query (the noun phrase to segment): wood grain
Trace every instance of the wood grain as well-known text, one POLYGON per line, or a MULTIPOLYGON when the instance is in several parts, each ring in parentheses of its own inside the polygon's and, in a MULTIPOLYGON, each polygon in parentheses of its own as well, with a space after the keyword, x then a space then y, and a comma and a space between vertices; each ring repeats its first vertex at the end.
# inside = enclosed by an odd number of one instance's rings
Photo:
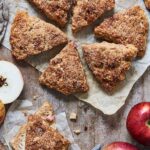
POLYGON ((150 101, 150 69, 148 69, 142 78, 136 83, 127 100, 125 105, 113 116, 107 116, 101 113, 101 112, 86 104, 77 100, 74 96, 64 96, 57 92, 40 86, 38 82, 39 72, 25 62, 17 63, 12 57, 10 51, 3 47, 0 47, 0 60, 7 60, 12 62, 16 64, 20 69, 23 75, 25 82, 25 86, 23 91, 19 99, 30 99, 32 100, 35 95, 39 96, 36 101, 33 100, 34 103, 42 103, 43 100, 48 100, 52 103, 56 113, 60 112, 65 111, 69 119, 69 113, 73 112, 77 113, 77 121, 73 122, 68 119, 69 124, 72 131, 76 129, 81 129, 81 135, 74 135, 75 140, 80 146, 82 150, 91 150, 95 145, 100 143, 105 144, 115 141, 126 141, 138 145, 141 150, 149 150, 150 148, 139 145, 131 138, 126 129, 126 118, 129 111, 133 105, 139 102, 144 101, 150 101))

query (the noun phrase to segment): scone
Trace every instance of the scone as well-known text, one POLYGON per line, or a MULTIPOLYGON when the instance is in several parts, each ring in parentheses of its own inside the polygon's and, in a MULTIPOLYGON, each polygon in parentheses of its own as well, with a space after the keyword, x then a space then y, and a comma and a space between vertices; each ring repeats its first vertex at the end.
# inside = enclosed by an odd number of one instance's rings
POLYGON ((38 54, 51 49, 57 46, 62 44, 67 43, 67 36, 58 28, 51 24, 45 22, 38 18, 37 17, 29 16, 27 12, 22 11, 17 13, 13 23, 12 25, 10 39, 10 43, 12 47, 12 53, 15 58, 19 60, 22 60, 28 57, 29 56, 38 54))
POLYGON ((114 15, 113 17, 106 19, 97 27, 95 29, 95 35, 98 37, 111 42, 122 44, 131 44, 135 45, 138 49, 138 55, 136 56, 140 57, 144 56, 146 49, 148 34, 148 30, 149 26, 147 18, 144 11, 138 5, 127 10, 124 10, 115 14, 114 15))
POLYGON ((79 55, 77 51, 76 46, 73 42, 70 42, 58 55, 51 60, 49 65, 47 69, 42 74, 39 79, 40 83, 58 91, 66 95, 70 95, 71 94, 80 92, 84 92, 88 91, 88 87, 85 73, 84 72, 83 67, 81 63, 79 55))
POLYGON ((150 9, 150 0, 144 0, 145 4, 145 6, 148 8, 146 9, 150 9))
POLYGON ((28 117, 28 121, 26 129, 26 135, 25 150, 59 150, 68 150, 69 145, 69 141, 64 138, 58 131, 50 127, 46 124, 44 122, 42 117, 37 115, 33 115, 28 117))
POLYGON ((89 25, 95 21, 103 15, 104 13, 113 9, 115 5, 115 0, 91 0, 93 1, 89 0, 76 0, 76 1, 73 12, 72 25, 72 30, 73 32, 77 32, 83 28, 89 25))
POLYGON ((39 9, 50 19, 56 22, 61 26, 64 27, 68 21, 68 14, 70 9, 71 3, 71 1, 69 0, 28 0, 39 9))
POLYGON ((106 92, 113 92, 121 81, 125 80, 125 74, 130 68, 132 59, 136 57, 137 53, 137 48, 133 45, 127 44, 129 45, 116 44, 105 42, 101 42, 103 43, 88 44, 83 46, 84 57, 90 69, 94 75, 106 92))
POLYGON ((28 122, 22 126, 16 136, 12 139, 11 144, 14 150, 33 150, 37 149, 54 150, 68 150, 68 149, 70 142, 66 139, 57 131, 55 123, 55 119, 52 106, 48 102, 44 102, 42 106, 39 108, 35 114, 28 117, 28 122))

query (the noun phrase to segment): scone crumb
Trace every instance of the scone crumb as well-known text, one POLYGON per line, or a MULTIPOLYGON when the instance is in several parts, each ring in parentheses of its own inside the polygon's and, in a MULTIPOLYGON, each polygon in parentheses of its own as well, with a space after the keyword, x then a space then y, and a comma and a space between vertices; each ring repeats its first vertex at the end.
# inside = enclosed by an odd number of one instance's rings
POLYGON ((39 96, 38 95, 34 95, 33 98, 33 100, 37 100, 37 99, 39 96))
POLYGON ((77 120, 77 114, 73 112, 71 113, 70 114, 70 120, 75 121, 77 120))
POLYGON ((80 129, 77 129, 72 131, 77 135, 78 135, 82 132, 81 131, 80 129))

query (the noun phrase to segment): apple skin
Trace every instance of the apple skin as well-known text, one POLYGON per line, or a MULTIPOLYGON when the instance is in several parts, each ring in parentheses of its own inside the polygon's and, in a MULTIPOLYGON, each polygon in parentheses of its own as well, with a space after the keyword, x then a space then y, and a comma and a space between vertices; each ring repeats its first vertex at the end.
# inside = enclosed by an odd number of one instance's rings
POLYGON ((125 142, 114 142, 110 144, 105 147, 103 147, 105 148, 101 150, 140 150, 133 145, 125 142))
POLYGON ((146 146, 150 146, 150 102, 144 102, 140 103, 134 106, 130 111, 128 115, 126 125, 128 130, 132 137, 136 140, 141 144, 142 144, 146 146))

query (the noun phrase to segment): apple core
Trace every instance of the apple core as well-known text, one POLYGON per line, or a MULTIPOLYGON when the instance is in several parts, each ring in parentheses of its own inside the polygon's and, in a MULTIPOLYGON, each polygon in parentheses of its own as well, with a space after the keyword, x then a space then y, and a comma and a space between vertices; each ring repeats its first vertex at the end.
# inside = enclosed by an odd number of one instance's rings
POLYGON ((6 81, 7 79, 0 75, 0 87, 1 87, 7 84, 6 81))

